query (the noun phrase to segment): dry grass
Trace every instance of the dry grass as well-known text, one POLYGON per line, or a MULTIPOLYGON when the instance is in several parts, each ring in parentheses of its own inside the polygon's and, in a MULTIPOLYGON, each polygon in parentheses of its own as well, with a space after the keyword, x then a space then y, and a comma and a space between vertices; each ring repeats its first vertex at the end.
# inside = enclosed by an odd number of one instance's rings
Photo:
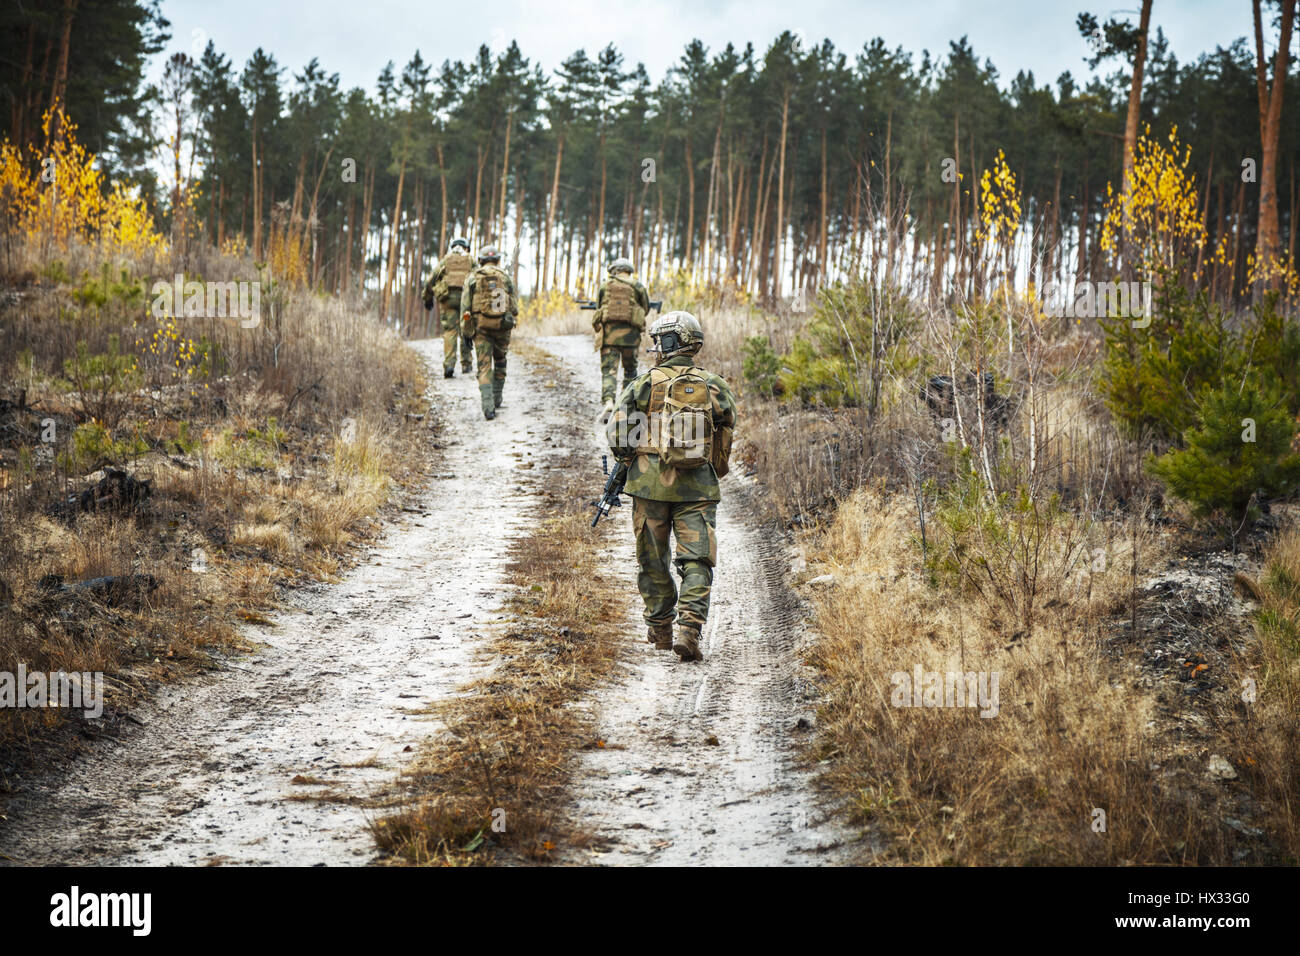
POLYGON ((1257 642, 1240 664, 1235 690, 1254 689, 1254 701, 1239 700, 1242 719, 1237 725, 1236 751, 1242 755, 1241 770, 1266 809, 1266 824, 1293 864, 1300 860, 1300 694, 1300 532, 1293 528, 1273 542, 1266 553, 1264 573, 1258 585, 1248 582, 1249 590, 1258 593, 1263 603, 1256 622, 1257 642))
MULTIPOLYGON (((505 603, 509 618, 484 651, 496 662, 490 674, 433 708, 445 729, 432 740, 402 780, 410 795, 404 810, 373 822, 379 846, 408 863, 444 865, 489 864, 505 853, 518 860, 545 861, 556 847, 581 845, 585 835, 563 813, 573 753, 581 747, 596 745, 591 713, 573 706, 582 695, 613 672, 624 638, 620 623, 624 606, 613 597, 619 591, 604 569, 606 524, 592 530, 589 512, 578 509, 584 490, 575 486, 559 490, 542 511, 534 532, 513 545, 507 577, 519 585, 505 603)), ((567 474, 580 475, 583 463, 575 460, 567 474)))
MULTIPOLYGON (((1123 552, 1081 590, 1071 581, 1050 582, 1062 595, 1048 602, 1028 632, 960 587, 936 586, 922 569, 909 502, 860 492, 845 502, 817 544, 825 559, 808 567, 807 576, 834 575, 834 584, 814 590, 816 642, 810 660, 823 676, 826 696, 816 756, 824 762, 823 780, 842 801, 854 821, 875 833, 884 850, 875 861, 929 864, 1098 864, 1231 862, 1211 793, 1186 789, 1181 779, 1157 767, 1158 741, 1152 733, 1153 697, 1101 648, 1107 619, 1123 611, 1129 589, 1123 552), (896 674, 912 675, 918 665, 924 672, 1000 674, 996 716, 980 717, 981 707, 898 707, 896 674), (1105 832, 1094 830, 1099 810, 1104 812, 1105 832)), ((1155 558, 1149 541, 1143 549, 1146 563, 1155 558)))
MULTIPOLYGON (((83 341, 92 355, 104 352, 113 336, 128 353, 137 337, 149 342, 153 320, 128 300, 89 306, 72 294, 78 283, 34 267, 6 300, 6 345, 0 363, 0 669, 104 671, 108 690, 106 721, 92 727, 60 710, 0 709, 0 750, 15 759, 33 760, 34 747, 111 726, 155 681, 179 676, 208 661, 210 652, 239 648, 238 622, 265 622, 280 586, 336 573, 355 539, 372 533, 376 511, 421 472, 427 436, 422 363, 397 337, 343 304, 300 291, 280 290, 263 300, 264 322, 253 330, 224 319, 185 320, 178 335, 212 343, 221 361, 190 377, 142 359, 141 377, 122 384, 111 400, 119 420, 106 430, 96 455, 78 455, 72 437, 91 424, 82 401, 62 379, 64 363, 83 341), (137 507, 57 518, 51 507, 93 483, 106 463, 153 482, 152 494, 137 507), (70 583, 100 576, 150 575, 158 585, 138 598, 109 607, 104 601, 51 598, 40 580, 53 573, 70 583), (39 439, 46 418, 58 426, 54 455, 39 439)), ((248 263, 209 255, 204 275, 213 279, 257 278, 248 263)), ((134 263, 137 277, 151 282, 152 270, 170 281, 171 263, 134 263)), ((99 271, 87 250, 75 249, 68 271, 99 271)))

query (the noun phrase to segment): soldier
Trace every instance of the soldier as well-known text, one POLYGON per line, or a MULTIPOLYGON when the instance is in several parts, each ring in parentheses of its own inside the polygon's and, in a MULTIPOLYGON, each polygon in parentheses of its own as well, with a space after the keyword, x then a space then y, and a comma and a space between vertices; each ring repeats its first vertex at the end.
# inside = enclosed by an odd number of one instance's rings
POLYGON ((660 649, 673 649, 682 661, 703 660, 699 636, 707 618, 716 552, 716 511, 720 495, 719 480, 727 471, 736 416, 735 398, 724 379, 695 365, 695 357, 703 345, 703 332, 694 315, 676 310, 656 320, 649 329, 657 364, 630 383, 618 400, 606 433, 614 456, 629 467, 624 489, 633 499, 633 524, 639 568, 638 585, 643 599, 648 641, 660 649), (670 572, 669 530, 676 538, 675 564, 681 580, 680 595, 670 572), (675 609, 678 637, 672 636, 675 609))
POLYGON ((458 237, 451 242, 449 252, 439 263, 423 290, 422 297, 426 310, 432 310, 435 301, 438 305, 443 334, 444 378, 454 378, 457 347, 459 342, 462 373, 470 373, 474 347, 473 338, 461 335, 461 291, 473 266, 468 240, 458 237))
POLYGON ((508 274, 499 267, 501 255, 493 246, 481 250, 478 257, 478 266, 467 278, 461 299, 462 325, 465 334, 472 335, 477 356, 478 380, 484 417, 489 420, 494 420, 496 409, 502 406, 502 394, 506 378, 507 356, 511 331, 515 327, 518 308, 513 284, 508 274))
POLYGON ((601 285, 596 298, 596 309, 593 322, 602 370, 602 402, 604 406, 602 422, 608 421, 617 395, 618 369, 621 358, 624 388, 637 374, 637 354, 650 305, 648 293, 644 285, 634 276, 632 263, 627 258, 618 258, 609 265, 609 278, 601 285))

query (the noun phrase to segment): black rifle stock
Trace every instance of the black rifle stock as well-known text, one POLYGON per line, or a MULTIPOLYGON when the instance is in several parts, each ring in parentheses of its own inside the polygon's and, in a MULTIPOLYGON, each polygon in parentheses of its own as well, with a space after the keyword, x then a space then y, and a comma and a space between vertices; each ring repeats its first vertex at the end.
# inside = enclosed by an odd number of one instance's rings
POLYGON ((628 472, 628 464, 619 462, 611 473, 608 469, 607 456, 602 456, 602 466, 608 476, 602 495, 596 505, 596 513, 591 524, 592 528, 596 526, 601 517, 608 515, 612 507, 622 505, 619 495, 623 492, 628 472))

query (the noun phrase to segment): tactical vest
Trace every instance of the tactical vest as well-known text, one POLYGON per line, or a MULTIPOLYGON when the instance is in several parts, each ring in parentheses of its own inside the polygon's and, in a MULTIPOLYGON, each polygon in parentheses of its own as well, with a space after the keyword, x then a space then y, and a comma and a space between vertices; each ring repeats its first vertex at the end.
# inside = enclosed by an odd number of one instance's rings
POLYGON ((453 252, 447 256, 445 262, 447 267, 444 276, 444 280, 449 290, 459 290, 463 288, 472 266, 471 257, 465 253, 453 252))
POLYGON ((477 320, 477 327, 492 330, 501 328, 505 317, 510 314, 512 302, 508 278, 505 272, 496 266, 486 265, 481 267, 475 276, 474 289, 470 310, 477 320))
MULTIPOLYGON (((657 454, 662 465, 687 470, 711 464, 718 468, 720 456, 713 425, 712 398, 704 370, 696 367, 656 366, 649 371, 651 388, 648 409, 649 424, 640 451, 657 454)), ((723 459, 719 477, 726 472, 726 463, 723 459)))

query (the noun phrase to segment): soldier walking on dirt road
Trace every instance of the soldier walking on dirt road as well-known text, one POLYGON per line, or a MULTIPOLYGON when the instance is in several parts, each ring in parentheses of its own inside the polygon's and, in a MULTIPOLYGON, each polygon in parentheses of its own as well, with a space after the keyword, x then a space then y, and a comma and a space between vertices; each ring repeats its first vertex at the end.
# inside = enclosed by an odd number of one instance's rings
POLYGON ((500 268, 501 253, 491 245, 479 251, 477 268, 468 276, 462 295, 462 326, 465 333, 473 336, 477 358, 478 380, 484 418, 494 420, 496 411, 503 403, 502 398, 507 370, 507 356, 512 329, 516 326, 518 307, 513 284, 508 274, 500 268))
POLYGON ((595 302, 596 308, 592 323, 602 371, 602 400, 605 422, 612 412, 617 394, 618 368, 622 363, 624 388, 637 374, 637 353, 645 327, 645 320, 651 308, 648 290, 634 275, 632 262, 625 258, 617 258, 609 266, 609 276, 599 289, 595 302))
POLYGON ((454 377, 458 343, 460 352, 462 373, 470 373, 474 348, 472 336, 462 336, 461 307, 461 292, 474 263, 469 253, 469 241, 458 236, 451 243, 447 255, 442 258, 423 289, 422 298, 426 310, 431 310, 436 301, 443 332, 443 362, 445 379, 454 377))
POLYGON ((720 494, 719 480, 727 471, 736 416, 735 396, 723 378, 694 364, 705 339, 699 323, 692 314, 676 310, 656 320, 649 331, 657 364, 625 388, 606 427, 609 445, 617 460, 629 466, 624 490, 633 498, 633 524, 639 568, 638 585, 643 601, 648 640, 659 649, 673 649, 682 661, 703 660, 699 639, 708 615, 713 574, 717 556, 716 515, 720 494), (670 531, 677 541, 674 563, 681 578, 680 593, 670 573, 670 531), (678 636, 672 635, 675 611, 678 636))

